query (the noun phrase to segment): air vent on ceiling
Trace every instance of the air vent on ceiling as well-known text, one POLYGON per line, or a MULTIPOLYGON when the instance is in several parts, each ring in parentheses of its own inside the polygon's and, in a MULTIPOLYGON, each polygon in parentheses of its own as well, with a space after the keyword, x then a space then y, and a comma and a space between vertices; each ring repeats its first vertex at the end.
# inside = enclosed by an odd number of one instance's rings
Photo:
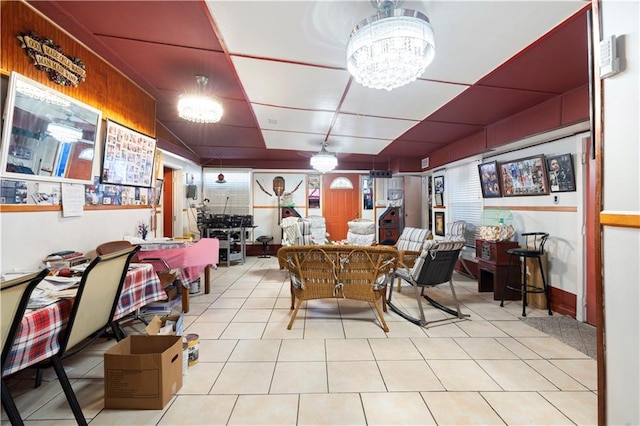
POLYGON ((425 169, 429 167, 429 157, 428 157, 421 159, 421 165, 422 169, 425 169))

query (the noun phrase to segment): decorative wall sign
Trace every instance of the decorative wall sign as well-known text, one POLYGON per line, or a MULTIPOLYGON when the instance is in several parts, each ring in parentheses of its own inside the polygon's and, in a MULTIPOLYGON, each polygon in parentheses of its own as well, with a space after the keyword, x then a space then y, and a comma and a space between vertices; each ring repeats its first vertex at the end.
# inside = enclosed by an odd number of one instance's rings
POLYGON ((61 85, 77 87, 78 83, 85 81, 86 76, 85 64, 80 59, 64 54, 60 46, 54 44, 51 39, 41 39, 34 31, 26 33, 21 33, 17 38, 21 41, 21 46, 32 60, 37 69, 47 72, 51 80, 61 85))

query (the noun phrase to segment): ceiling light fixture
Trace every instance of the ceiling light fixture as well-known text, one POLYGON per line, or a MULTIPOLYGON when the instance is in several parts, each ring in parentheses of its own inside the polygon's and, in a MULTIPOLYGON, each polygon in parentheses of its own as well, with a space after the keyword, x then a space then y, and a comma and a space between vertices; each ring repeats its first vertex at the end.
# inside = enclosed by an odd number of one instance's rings
POLYGON ((178 115, 182 118, 186 120, 198 123, 216 123, 221 119, 223 112, 222 104, 218 98, 210 96, 204 95, 204 88, 210 79, 201 75, 196 75, 196 81, 199 88, 198 93, 192 94, 185 94, 181 95, 178 104, 178 115))
POLYGON ((312 156, 310 160, 310 165, 316 170, 324 174, 335 169, 338 163, 336 155, 327 151, 326 148, 326 142, 323 142, 320 152, 312 156))
POLYGON ((395 9, 399 0, 369 0, 378 10, 377 14, 364 19, 352 30, 347 47, 347 67, 349 71, 360 84, 370 88, 391 90, 414 81, 422 75, 435 56, 435 45, 433 29, 427 16, 421 12, 409 9, 395 9))
POLYGON ((83 134, 81 130, 73 126, 70 120, 68 118, 65 122, 57 123, 53 122, 49 123, 47 127, 47 131, 52 137, 61 142, 66 143, 71 143, 76 142, 82 138, 83 134))

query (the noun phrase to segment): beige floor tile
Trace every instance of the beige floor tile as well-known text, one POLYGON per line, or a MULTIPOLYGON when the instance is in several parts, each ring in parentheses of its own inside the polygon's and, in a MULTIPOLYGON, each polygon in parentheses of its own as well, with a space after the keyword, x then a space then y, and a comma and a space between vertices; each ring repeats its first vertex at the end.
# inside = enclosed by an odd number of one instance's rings
POLYGON ((265 323, 230 323, 225 329, 223 333, 220 336, 221 339, 260 339, 262 336, 265 327, 265 323))
POLYGON ((266 309, 273 309, 274 305, 275 305, 276 297, 251 297, 247 299, 242 308, 266 309))
POLYGON ((462 321, 457 324, 460 328, 466 332, 470 337, 507 337, 508 335, 488 321, 462 321))
POLYGON ((237 395, 179 395, 166 411, 158 425, 225 425, 229 419, 235 403, 237 399, 237 395))
POLYGON ((438 425, 504 425, 504 423, 494 410, 480 394, 476 392, 423 392, 421 394, 434 418, 438 425))
POLYGON ((361 397, 367 421, 367 425, 371 426, 378 425, 382 426, 391 425, 434 425, 436 424, 420 394, 415 392, 390 392, 388 393, 362 393, 361 397))
POLYGON ((327 339, 325 342, 326 347, 327 361, 362 361, 373 360, 375 359, 369 341, 366 339, 327 339))
POLYGON ((510 336, 515 337, 546 337, 547 335, 543 332, 531 326, 520 320, 514 321, 492 321, 493 325, 499 328, 510 336))
POLYGON ((583 391, 588 390, 586 386, 583 385, 547 360, 527 360, 526 362, 539 373, 552 383, 559 389, 565 391, 583 391))
POLYGON ((589 358, 587 355, 552 337, 525 337, 516 339, 542 357, 548 359, 556 359, 569 358, 574 359, 589 358))
MULTIPOLYGON (((98 415, 91 420, 90 424, 93 425, 105 426, 120 425, 157 425, 164 414, 165 410, 135 410, 113 409, 103 409, 98 415)), ((39 420, 38 425, 42 424, 39 420)))
POLYGON ((276 425, 281 426, 292 425, 296 425, 299 399, 298 395, 240 395, 238 398, 228 423, 228 425, 276 425))
POLYGON ((276 361, 282 340, 239 340, 228 361, 233 362, 270 361, 276 361))
POLYGON ((183 383, 182 387, 178 392, 178 394, 198 394, 203 395, 208 394, 222 369, 224 365, 222 362, 214 363, 209 362, 205 363, 199 360, 197 364, 188 367, 186 375, 183 375, 183 383))
MULTIPOLYGON (((73 390, 84 414, 85 418, 94 418, 104 407, 104 387, 103 380, 95 379, 80 379, 76 380, 71 380, 73 390)), ((51 400, 46 403, 32 414, 28 416, 27 420, 74 419, 73 413, 70 408, 64 393, 60 392, 51 400)), ((21 412, 22 417, 26 415, 26 413, 21 412)), ((55 383, 59 388, 59 383, 55 383)))
POLYGON ((291 331, 286 328, 287 324, 286 322, 269 322, 266 326, 262 338, 267 339, 302 339, 304 335, 304 321, 298 321, 293 324, 291 331))
POLYGON ((238 297, 234 297, 234 298, 226 296, 222 296, 210 305, 210 309, 212 308, 219 309, 217 308, 230 309, 238 309, 242 307, 246 300, 246 298, 238 297))
POLYGON ((350 392, 382 392, 387 390, 384 383, 377 364, 372 361, 349 361, 345 362, 339 361, 327 363, 329 390, 330 393, 350 392))
POLYGON ((542 425, 546 426, 551 425, 573 425, 571 420, 536 392, 481 392, 482 395, 505 422, 510 425, 542 425))
POLYGON ((536 353, 524 345, 515 338, 511 337, 505 338, 495 338, 496 342, 497 341, 521 359, 540 359, 541 357, 536 353))
POLYGON ((430 325, 424 328, 425 334, 429 337, 469 337, 469 335, 458 326, 458 323, 438 323, 440 324, 430 325))
POLYGON ((493 380, 497 382, 501 388, 507 391, 530 391, 557 390, 557 387, 522 360, 477 360, 477 362, 493 380))
POLYGON ((342 321, 346 338, 386 338, 387 336, 383 329, 379 319, 372 319, 345 319, 342 321))
POLYGON ((327 393, 327 365, 325 362, 303 361, 298 362, 277 362, 271 386, 269 393, 275 394, 280 393, 327 393))
MULTIPOLYGON (((279 322, 284 323, 284 326, 286 326, 290 320, 292 312, 290 309, 286 308, 287 309, 274 309, 271 311, 271 315, 268 320, 270 322, 279 322)), ((299 311, 297 316, 296 321, 300 320, 304 321, 304 317, 303 313, 299 311)))
POLYGON ((296 340, 286 340, 282 342, 278 356, 278 362, 297 361, 325 361, 326 359, 325 341, 322 339, 309 339, 305 340, 300 339, 296 340))
POLYGON ((572 377, 590 390, 597 390, 597 362, 589 357, 588 359, 572 360, 548 360, 555 366, 572 377))
POLYGON ((497 391, 501 390, 497 383, 490 378, 475 361, 469 360, 429 360, 427 362, 446 390, 453 391, 475 391, 492 390, 497 391))
POLYGON ((458 345, 464 349, 473 359, 517 359, 517 356, 494 338, 473 337, 471 338, 458 338, 454 339, 458 345))
POLYGON ((230 288, 224 292, 223 295, 224 297, 235 298, 244 298, 249 297, 251 293, 253 288, 238 288, 236 289, 230 288))
POLYGON ((274 289, 264 288, 255 288, 251 294, 251 297, 262 298, 267 298, 274 299, 278 297, 280 290, 279 288, 274 289))
POLYGON ((390 331, 385 334, 389 338, 416 337, 425 337, 426 335, 425 330, 421 327, 407 321, 402 318, 401 317, 399 321, 397 316, 393 316, 386 314, 385 319, 388 325, 390 331))
POLYGON ((258 309, 244 307, 239 310, 235 317, 233 318, 232 322, 267 322, 271 316, 271 309, 258 309))
POLYGON ((211 308, 202 313, 195 321, 198 322, 220 322, 227 323, 231 321, 234 317, 238 311, 238 309, 231 309, 211 308))
POLYGON ((437 391, 444 390, 443 386, 424 360, 406 360, 404 361, 378 361, 378 365, 382 374, 387 389, 391 392, 416 391, 437 391))
POLYGON ((451 338, 426 338, 416 338, 412 339, 413 343, 421 354, 426 360, 435 359, 470 359, 469 354, 462 349, 455 339, 451 338))
POLYGON ((228 361, 230 355, 238 341, 236 340, 221 340, 199 339, 199 362, 224 362, 228 361))
POLYGON ((193 333, 198 335, 200 339, 218 339, 227 327, 229 324, 220 322, 214 323, 195 322, 189 326, 185 328, 184 333, 189 334, 193 333))
MULTIPOLYGON (((104 358, 104 353, 99 353, 92 351, 85 351, 79 353, 76 355, 63 361, 63 364, 68 377, 71 380, 83 377, 90 371, 103 362, 104 358)), ((104 377, 101 374, 99 378, 104 377)))
POLYGON ((388 339, 370 339, 369 343, 374 354, 375 359, 379 361, 382 360, 423 360, 422 356, 413 343, 409 338, 390 338, 388 339))
MULTIPOLYGON (((304 339, 312 338, 346 338, 341 320, 310 319, 304 322, 304 339)), ((296 322, 298 322, 297 318, 296 322)))
POLYGON ((346 394, 304 394, 300 395, 300 400, 298 420, 298 425, 302 426, 307 425, 318 426, 325 425, 329 426, 346 425, 366 425, 366 421, 361 401, 359 395, 354 393, 348 393, 346 394))
POLYGON ((212 394, 265 394, 269 393, 269 389, 276 362, 241 362, 235 363, 227 362, 223 368, 210 392, 212 394))
POLYGON ((541 395, 575 423, 579 425, 598 425, 597 395, 589 391, 579 392, 540 392, 541 395))

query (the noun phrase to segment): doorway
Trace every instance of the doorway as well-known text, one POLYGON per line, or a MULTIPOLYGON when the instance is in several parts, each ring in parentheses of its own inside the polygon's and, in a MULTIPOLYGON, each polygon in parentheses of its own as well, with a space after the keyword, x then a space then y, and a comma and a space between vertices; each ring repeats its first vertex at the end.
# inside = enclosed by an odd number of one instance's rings
POLYGON ((325 218, 326 224, 326 230, 330 236, 330 240, 337 241, 346 239, 348 228, 347 222, 354 219, 361 217, 360 176, 357 174, 342 174, 332 173, 322 177, 322 213, 325 218), (349 189, 330 189, 333 180, 340 177, 348 179, 351 183, 353 188, 349 189))

